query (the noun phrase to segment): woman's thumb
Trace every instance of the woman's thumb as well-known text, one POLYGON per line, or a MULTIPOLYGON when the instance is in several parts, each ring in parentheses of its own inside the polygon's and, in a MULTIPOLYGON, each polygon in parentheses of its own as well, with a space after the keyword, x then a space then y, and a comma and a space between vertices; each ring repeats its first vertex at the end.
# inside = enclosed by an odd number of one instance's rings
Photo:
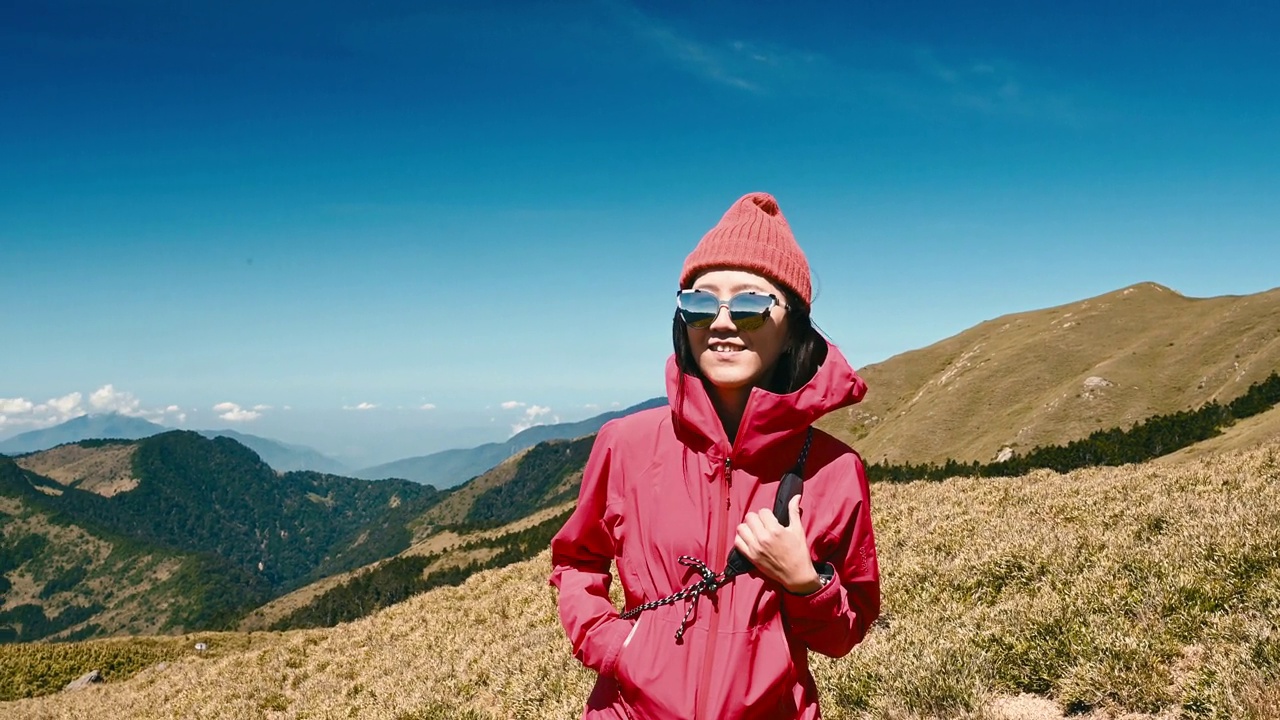
POLYGON ((800 505, 802 496, 799 493, 790 500, 788 507, 789 521, 788 526, 793 528, 800 526, 801 516, 801 512, 800 505))

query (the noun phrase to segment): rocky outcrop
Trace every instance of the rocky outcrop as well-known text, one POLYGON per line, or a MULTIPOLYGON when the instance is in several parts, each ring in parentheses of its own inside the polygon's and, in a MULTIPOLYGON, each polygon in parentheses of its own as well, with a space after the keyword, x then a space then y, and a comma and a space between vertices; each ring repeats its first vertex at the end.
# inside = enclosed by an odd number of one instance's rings
POLYGON ((104 682, 104 679, 98 670, 93 670, 66 685, 63 691, 72 691, 84 689, 92 685, 104 682))

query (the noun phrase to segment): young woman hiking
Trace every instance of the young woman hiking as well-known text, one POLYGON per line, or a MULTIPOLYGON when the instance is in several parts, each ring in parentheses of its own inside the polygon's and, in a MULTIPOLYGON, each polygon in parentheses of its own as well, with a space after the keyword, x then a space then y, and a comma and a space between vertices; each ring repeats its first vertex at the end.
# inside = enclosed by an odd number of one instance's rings
POLYGON ((808 667, 808 650, 839 658, 860 641, 880 611, 879 581, 867 483, 860 457, 843 443, 810 425, 824 414, 859 401, 867 388, 842 355, 816 331, 810 320, 811 282, 808 264, 773 196, 755 192, 737 200, 684 261, 673 323, 674 352, 665 369, 669 407, 640 412, 605 424, 598 435, 584 473, 577 509, 552 541, 552 585, 558 589, 559 614, 576 658, 599 675, 583 718, 819 718, 818 694, 808 667), (614 561, 624 590, 625 612, 619 613, 607 595, 614 561), (801 495, 776 497, 799 482, 789 472, 803 479, 801 495))

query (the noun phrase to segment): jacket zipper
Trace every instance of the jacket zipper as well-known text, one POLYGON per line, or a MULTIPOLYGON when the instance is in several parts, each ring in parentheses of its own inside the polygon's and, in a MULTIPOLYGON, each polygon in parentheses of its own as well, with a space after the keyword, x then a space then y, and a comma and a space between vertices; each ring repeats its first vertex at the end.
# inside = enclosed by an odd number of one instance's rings
MULTIPOLYGON (((704 657, 701 681, 698 687, 698 700, 695 718, 699 719, 708 717, 706 708, 708 700, 720 619, 719 606, 714 607, 710 622, 707 648, 704 657)), ((718 532, 713 541, 713 550, 710 562, 717 563, 722 562, 721 558, 727 557, 727 552, 724 547, 725 538, 728 528, 729 513, 731 506, 732 466, 730 458, 726 456, 723 466, 724 482, 717 484, 723 497, 722 509, 718 508, 719 513, 718 532)))

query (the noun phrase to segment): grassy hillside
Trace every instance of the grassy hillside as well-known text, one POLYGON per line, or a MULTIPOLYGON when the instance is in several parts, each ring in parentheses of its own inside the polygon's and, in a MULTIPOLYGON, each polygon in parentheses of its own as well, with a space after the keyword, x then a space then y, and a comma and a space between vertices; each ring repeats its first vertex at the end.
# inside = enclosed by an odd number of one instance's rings
MULTIPOLYGON (((1105 717, 1280 718, 1280 441, 1262 447, 1192 459, 1058 474, 1042 470, 1020 478, 955 478, 942 482, 873 486, 874 514, 883 575, 885 619, 847 659, 814 661, 826 718, 1057 718, 1067 711, 1105 717)), ((531 561, 478 574, 460 587, 437 589, 358 621, 329 629, 229 636, 211 642, 235 648, 215 658, 187 657, 87 692, 0 704, 0 715, 13 718, 140 717, 577 718, 593 678, 574 663, 557 621, 546 553, 531 561)), ((0 678, 21 662, 20 647, 0 656, 0 678)))
POLYGON ((872 462, 991 461, 1005 446, 1022 453, 1036 446, 1062 443, 1104 428, 1124 427, 1149 416, 1193 408, 1213 399, 1228 400, 1280 367, 1280 288, 1255 295, 1194 299, 1152 283, 1144 283, 1076 303, 996 318, 922 349, 905 353, 860 370, 870 388, 864 403, 830 415, 818 424, 848 441, 872 462))
POLYGON ((130 490, 137 486, 138 481, 133 475, 133 460, 137 447, 137 443, 122 440, 66 444, 44 451, 16 458, 15 462, 21 467, 65 485, 108 497, 130 490))

